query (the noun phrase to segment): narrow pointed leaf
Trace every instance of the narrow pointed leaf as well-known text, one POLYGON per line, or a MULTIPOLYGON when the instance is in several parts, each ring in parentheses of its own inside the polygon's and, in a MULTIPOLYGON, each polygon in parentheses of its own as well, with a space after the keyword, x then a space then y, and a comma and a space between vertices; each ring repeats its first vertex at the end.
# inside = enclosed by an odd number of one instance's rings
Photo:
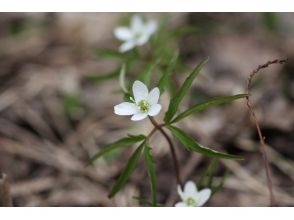
POLYGON ((172 126, 168 126, 169 129, 172 133, 175 138, 184 145, 185 148, 190 151, 194 151, 202 154, 207 156, 219 158, 228 159, 243 159, 239 156, 233 155, 225 153, 219 152, 203 146, 195 141, 191 136, 185 133, 180 129, 176 127, 172 126))
POLYGON ((91 164, 99 158, 105 154, 110 152, 111 151, 121 147, 127 146, 132 144, 136 143, 145 139, 145 136, 143 135, 139 135, 135 136, 130 136, 120 139, 117 141, 108 145, 105 147, 100 151, 93 156, 90 160, 89 164, 91 164))
POLYGON ((144 145, 145 147, 145 142, 143 142, 135 151, 129 159, 126 165, 118 179, 112 188, 111 192, 109 193, 108 197, 111 198, 116 195, 117 192, 121 190, 122 186, 123 187, 134 170, 137 163, 139 159, 142 152, 144 145))
POLYGON ((166 123, 170 122, 176 113, 179 105, 185 95, 187 91, 190 87, 192 83, 195 78, 199 73, 205 64, 207 63, 208 59, 206 59, 200 63, 192 72, 186 79, 183 84, 179 90, 171 100, 167 111, 165 115, 164 120, 166 123))
POLYGON ((151 154, 151 149, 148 144, 147 142, 146 145, 144 149, 144 157, 147 169, 147 171, 151 188, 152 200, 152 204, 153 206, 157 206, 157 191, 156 180, 154 166, 154 162, 153 158, 151 154))
POLYGON ((166 71, 164 71, 161 77, 157 86, 159 88, 160 92, 161 95, 164 91, 164 87, 165 88, 167 83, 169 79, 170 74, 171 75, 174 68, 176 64, 178 59, 179 53, 180 52, 176 51, 169 63, 167 68, 166 71))
MULTIPOLYGON (((208 184, 207 186, 203 184, 205 179, 210 176, 212 176, 212 170, 215 170, 216 163, 216 159, 214 157, 210 162, 207 168, 203 172, 199 178, 197 184, 198 185, 202 187, 203 186, 207 187, 209 188, 211 187, 208 187, 208 184)), ((208 180, 207 182, 209 182, 208 180)))
POLYGON ((128 92, 125 81, 126 81, 125 77, 126 73, 126 66, 127 65, 123 64, 120 71, 119 76, 119 84, 121 88, 124 93, 128 93, 128 92))
POLYGON ((116 68, 118 69, 115 69, 109 72, 100 74, 90 75, 92 76, 87 76, 87 80, 88 79, 92 81, 101 81, 106 80, 117 77, 118 76, 120 72, 120 68, 116 68))
POLYGON ((213 195, 219 191, 224 185, 226 179, 229 173, 229 172, 226 168, 224 175, 222 177, 218 186, 213 188, 212 191, 212 195, 213 195))
POLYGON ((150 82, 151 77, 155 67, 157 64, 157 62, 153 62, 155 63, 146 63, 143 68, 143 70, 139 73, 138 78, 140 81, 144 82, 144 84, 148 86, 150 82))
POLYGON ((217 97, 212 99, 195 105, 183 112, 178 115, 173 119, 171 123, 174 123, 196 112, 199 112, 209 107, 222 104, 233 101, 234 100, 247 97, 249 95, 247 94, 237 94, 239 95, 227 96, 223 96, 217 97))
POLYGON ((96 49, 95 52, 96 56, 101 57, 107 58, 120 59, 124 59, 125 55, 117 51, 108 49, 96 49))
POLYGON ((152 202, 142 197, 138 196, 133 196, 132 198, 136 200, 145 205, 152 206, 153 205, 152 202))

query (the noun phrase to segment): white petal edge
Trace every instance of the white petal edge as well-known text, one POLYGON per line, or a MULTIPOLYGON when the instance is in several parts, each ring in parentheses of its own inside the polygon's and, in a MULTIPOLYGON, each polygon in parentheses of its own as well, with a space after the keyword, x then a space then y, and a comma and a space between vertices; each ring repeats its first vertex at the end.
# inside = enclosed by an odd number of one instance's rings
POLYGON ((142 17, 138 15, 134 15, 131 20, 131 30, 134 32, 140 32, 144 29, 144 25, 142 17))
POLYGON ((146 118, 148 114, 146 113, 138 113, 134 115, 131 117, 132 122, 133 121, 137 121, 142 120, 146 118))
POLYGON ((175 204, 175 207, 187 207, 187 204, 184 202, 179 202, 175 204))
POLYGON ((160 91, 158 87, 155 87, 155 88, 151 90, 147 98, 147 102, 152 105, 155 104, 157 104, 159 99, 160 93, 160 91))
POLYGON ((161 109, 161 105, 159 104, 155 104, 154 106, 153 104, 148 112, 148 115, 152 116, 156 116, 158 113, 159 115, 159 113, 161 109))
POLYGON ((177 188, 178 194, 182 200, 185 200, 184 195, 184 191, 183 193, 182 189, 180 185, 177 185, 177 188))
POLYGON ((187 181, 184 187, 184 194, 191 196, 194 196, 197 192, 197 188, 196 184, 192 181, 187 181))
POLYGON ((148 41, 150 37, 151 36, 147 33, 146 32, 142 33, 143 34, 139 37, 140 38, 136 40, 136 45, 140 46, 143 45, 148 42, 148 41))
POLYGON ((198 208, 200 206, 202 206, 207 202, 211 195, 211 190, 209 189, 202 189, 198 194, 198 200, 197 204, 198 208))
POLYGON ((138 109, 136 105, 134 103, 124 102, 119 104, 115 106, 114 107, 114 113, 118 115, 132 115, 138 113, 138 109))
POLYGON ((150 33, 148 34, 151 35, 156 32, 157 28, 157 22, 154 20, 150 20, 152 21, 148 21, 146 25, 146 32, 150 33))
POLYGON ((132 39, 133 35, 130 29, 126 27, 119 27, 114 30, 114 34, 116 38, 122 41, 127 41, 131 39, 132 39))
POLYGON ((132 49, 136 46, 134 41, 130 40, 131 41, 127 41, 120 46, 119 51, 122 53, 126 52, 132 49))
POLYGON ((134 83, 132 88, 135 101, 137 104, 142 100, 146 100, 148 96, 148 89, 146 85, 140 81, 136 80, 134 83))

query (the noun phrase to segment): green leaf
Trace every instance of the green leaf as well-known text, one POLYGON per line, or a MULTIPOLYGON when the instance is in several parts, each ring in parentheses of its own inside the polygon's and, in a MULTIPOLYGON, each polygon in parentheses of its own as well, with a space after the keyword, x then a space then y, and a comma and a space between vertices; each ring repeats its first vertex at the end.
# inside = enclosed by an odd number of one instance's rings
POLYGON ((211 188, 212 180, 213 182, 213 176, 214 178, 213 172, 215 172, 216 166, 216 160, 214 157, 210 162, 208 166, 202 174, 199 179, 197 183, 197 185, 202 186, 203 186, 203 184, 204 180, 208 177, 207 185, 205 187, 211 188))
POLYGON ((65 113, 69 114, 70 115, 71 115, 77 112, 78 110, 79 112, 80 106, 80 102, 79 98, 77 94, 68 94, 64 96, 63 101, 63 106, 65 113))
POLYGON ((138 77, 138 78, 140 81, 144 82, 144 84, 148 86, 150 82, 152 74, 155 68, 158 63, 158 61, 154 61, 153 63, 146 63, 143 68, 143 69, 140 73, 138 77))
POLYGON ((179 90, 171 100, 167 111, 165 115, 164 120, 166 123, 170 122, 176 113, 179 105, 187 91, 190 87, 193 81, 205 64, 207 63, 208 59, 206 59, 200 63, 192 72, 186 79, 185 81, 179 90))
POLYGON ((161 77, 157 86, 159 88, 160 92, 161 95, 164 91, 164 89, 168 81, 169 77, 172 73, 173 70, 176 65, 179 55, 179 51, 176 51, 173 56, 169 63, 167 68, 166 71, 164 71, 162 76, 161 77))
POLYGON ((144 157, 147 169, 147 171, 151 188, 152 200, 152 204, 153 206, 157 206, 157 193, 156 180, 154 166, 154 161, 151 154, 151 149, 148 144, 147 141, 144 150, 144 157))
POLYGON ((111 198, 116 195, 117 192, 124 186, 130 175, 131 175, 134 170, 137 163, 139 159, 144 146, 145 146, 145 142, 143 142, 135 151, 129 159, 127 165, 126 165, 118 179, 112 188, 111 192, 109 193, 108 197, 111 198))
POLYGON ((222 177, 218 186, 213 188, 212 191, 212 195, 213 195, 219 191, 223 186, 227 177, 229 173, 228 169, 226 169, 224 175, 222 177))
POLYGON ((101 57, 108 58, 119 59, 123 59, 125 58, 124 54, 114 50, 106 49, 95 49, 95 52, 96 56, 101 57))
POLYGON ((151 201, 148 200, 139 196, 133 196, 132 198, 136 200, 145 205, 153 206, 151 205, 153 205, 151 201))
POLYGON ((119 77, 119 84, 121 88, 124 93, 128 93, 128 89, 127 91, 125 80, 126 81, 125 77, 126 71, 126 66, 127 65, 123 64, 120 70, 119 77))
POLYGON ((118 76, 120 72, 120 68, 116 68, 118 69, 115 69, 109 72, 97 75, 87 76, 87 79, 94 81, 99 81, 106 80, 117 77, 118 76))
POLYGON ((278 23, 278 13, 272 12, 266 12, 264 13, 263 14, 263 21, 266 28, 271 31, 276 32, 278 29, 279 24, 278 23))
POLYGON ((138 135, 136 136, 130 136, 120 139, 117 141, 108 145, 100 151, 93 156, 90 160, 89 164, 91 164, 99 158, 105 154, 120 147, 126 146, 129 145, 136 143, 145 139, 145 136, 143 135, 138 135))
POLYGON ((189 135, 185 133, 180 129, 176 127, 172 126, 168 126, 169 129, 177 140, 181 142, 187 150, 192 151, 193 151, 212 157, 227 159, 243 159, 239 156, 233 155, 216 151, 209 148, 205 147, 198 143, 189 135))
POLYGON ((200 30, 199 27, 194 26, 190 25, 185 25, 187 26, 182 26, 173 30, 171 33, 171 36, 176 37, 178 37, 183 35, 192 34, 199 33, 201 32, 201 28, 200 30))
POLYGON ((172 120, 171 123, 174 123, 186 117, 195 112, 198 112, 203 110, 209 107, 222 104, 233 101, 234 100, 247 97, 249 95, 247 94, 237 94, 239 95, 227 96, 223 96, 217 97, 201 103, 199 103, 195 105, 183 112, 176 116, 175 119, 172 120))

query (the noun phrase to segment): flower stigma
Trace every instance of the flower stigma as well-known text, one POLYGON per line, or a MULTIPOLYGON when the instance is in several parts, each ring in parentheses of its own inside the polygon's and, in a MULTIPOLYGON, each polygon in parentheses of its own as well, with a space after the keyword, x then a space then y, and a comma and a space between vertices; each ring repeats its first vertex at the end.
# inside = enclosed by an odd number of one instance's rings
POLYGON ((147 101, 143 100, 141 100, 138 104, 139 110, 142 112, 147 112, 149 110, 150 106, 150 105, 147 101))
POLYGON ((197 201, 193 198, 191 197, 187 197, 189 198, 186 200, 187 205, 190 206, 195 204, 196 202, 197 201))

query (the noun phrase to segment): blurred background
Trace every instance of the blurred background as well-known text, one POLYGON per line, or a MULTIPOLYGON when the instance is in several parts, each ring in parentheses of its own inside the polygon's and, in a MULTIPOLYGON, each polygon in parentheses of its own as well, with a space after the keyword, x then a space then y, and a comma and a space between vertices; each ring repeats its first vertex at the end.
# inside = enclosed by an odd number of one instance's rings
MULTIPOLYGON (((133 131, 148 132, 153 128, 147 119, 139 123, 131 122, 128 117, 121 117, 113 114, 113 106, 121 102, 121 95, 116 92, 119 87, 117 77, 102 81, 99 77, 117 67, 118 62, 95 56, 94 48, 108 48, 116 50, 120 44, 114 37, 111 31, 130 15, 119 13, 0 13, 0 172, 4 172, 8 177, 12 199, 14 206, 139 206, 139 202, 131 197, 140 195, 147 198, 150 194, 147 174, 142 160, 122 191, 112 201, 107 198, 109 190, 125 164, 132 149, 113 153, 99 160, 92 166, 86 167, 90 157, 105 145, 133 131)), ((208 56, 210 60, 194 84, 189 95, 184 103, 183 110, 189 105, 217 96, 237 94, 246 92, 247 77, 253 69, 269 60, 288 58, 288 62, 283 65, 274 65, 261 72, 254 81, 251 98, 253 103, 268 145, 268 155, 272 172, 275 196, 279 206, 294 206, 294 200, 294 48, 294 13, 147 13, 142 15, 159 20, 164 16, 168 21, 167 29, 182 27, 186 25, 196 27, 199 31, 180 34, 174 43, 180 48, 180 59, 187 65, 192 67, 208 56)), ((216 162, 215 181, 220 181, 226 171, 227 175, 223 188, 205 205, 210 206, 267 206, 269 202, 268 190, 255 126, 248 113, 245 100, 239 100, 232 103, 212 108, 183 120, 179 125, 194 136, 204 145, 245 157, 242 161, 221 160, 216 162)), ((165 140, 156 134, 151 143, 156 163, 156 173, 158 181, 158 201, 166 206, 173 206, 179 199, 176 192, 176 184, 169 152, 165 140)), ((198 180, 212 160, 197 153, 190 154, 175 140, 180 161, 182 180, 198 180)), ((162 96, 161 101, 164 111, 168 108, 168 96, 162 96)), ((163 110, 156 120, 161 121, 164 114, 163 110)))

